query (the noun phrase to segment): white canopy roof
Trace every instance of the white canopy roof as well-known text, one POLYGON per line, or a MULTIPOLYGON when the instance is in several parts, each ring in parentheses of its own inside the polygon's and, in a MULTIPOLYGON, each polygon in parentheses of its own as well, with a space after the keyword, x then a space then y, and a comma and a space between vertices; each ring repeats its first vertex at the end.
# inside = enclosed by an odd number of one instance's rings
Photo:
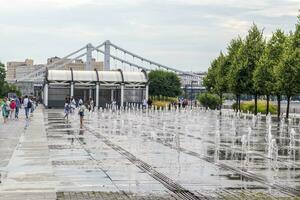
POLYGON ((124 80, 124 82, 131 82, 142 83, 140 82, 144 83, 147 82, 147 76, 146 78, 145 73, 141 72, 123 72, 124 80))
POLYGON ((47 74, 47 80, 50 81, 67 81, 72 80, 72 75, 70 70, 49 70, 47 74))
POLYGON ((47 77, 47 81, 52 82, 61 82, 59 81, 68 82, 72 82, 70 81, 79 82, 107 82, 122 83, 122 82, 129 83, 127 82, 134 83, 145 83, 148 81, 147 78, 146 73, 142 72, 124 72, 120 70, 116 71, 88 71, 56 70, 48 70, 47 77), (98 77, 99 75, 99 79, 98 81, 98 77), (124 82, 123 80, 124 77, 124 82))
POLYGON ((99 80, 101 81, 108 82, 120 82, 121 84, 122 80, 122 75, 120 71, 98 71, 99 76, 99 80))
POLYGON ((94 71, 73 71, 73 81, 90 82, 96 82, 98 81, 96 72, 94 71))

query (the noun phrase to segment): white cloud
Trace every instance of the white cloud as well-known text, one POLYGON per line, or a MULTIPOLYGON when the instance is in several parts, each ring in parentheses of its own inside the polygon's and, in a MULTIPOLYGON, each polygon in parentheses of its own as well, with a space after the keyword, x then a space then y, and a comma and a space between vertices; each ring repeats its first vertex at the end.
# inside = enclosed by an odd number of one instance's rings
POLYGON ((224 20, 220 25, 228 30, 230 30, 234 32, 247 32, 247 31, 251 25, 252 23, 248 21, 237 19, 239 18, 231 18, 227 19, 224 19, 224 20))
POLYGON ((254 0, 250 1, 238 0, 115 0, 0 0, 0 43, 7 48, 0 50, 0 59, 5 62, 11 59, 22 60, 27 57, 31 57, 42 62, 48 57, 54 55, 63 56, 64 52, 75 50, 88 42, 99 43, 108 39, 125 48, 158 61, 163 64, 175 66, 186 66, 197 70, 199 65, 204 69, 208 67, 213 57, 218 55, 219 51, 226 48, 226 44, 233 38, 239 35, 244 36, 254 21, 261 28, 266 28, 265 35, 269 36, 277 27, 287 31, 292 30, 300 7, 300 0, 254 0))
POLYGON ((103 5, 107 6, 120 5, 136 5, 140 4, 144 2, 144 0, 24 0, 9 0, 11 1, 4 0, 0 0, 0 4, 2 8, 8 9, 19 9, 26 8, 33 9, 43 7, 53 7, 62 8, 75 7, 87 5, 103 5))

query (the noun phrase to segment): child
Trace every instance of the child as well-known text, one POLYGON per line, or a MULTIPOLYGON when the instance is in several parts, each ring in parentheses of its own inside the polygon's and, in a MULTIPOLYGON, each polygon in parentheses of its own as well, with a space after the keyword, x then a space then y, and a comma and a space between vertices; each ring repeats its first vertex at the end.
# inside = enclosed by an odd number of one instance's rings
POLYGON ((2 115, 4 119, 4 123, 6 123, 9 113, 8 112, 9 109, 7 105, 7 98, 5 97, 1 104, 2 114, 2 115))
POLYGON ((68 116, 70 112, 70 103, 68 99, 66 99, 64 107, 64 112, 65 114, 64 119, 67 119, 68 121, 68 116))
POLYGON ((14 99, 12 99, 10 105, 10 120, 15 112, 16 107, 16 103, 14 99))
POLYGON ((84 107, 83 103, 80 102, 79 105, 79 112, 78 113, 80 117, 80 127, 82 130, 83 124, 83 120, 84 116, 85 106, 84 107))

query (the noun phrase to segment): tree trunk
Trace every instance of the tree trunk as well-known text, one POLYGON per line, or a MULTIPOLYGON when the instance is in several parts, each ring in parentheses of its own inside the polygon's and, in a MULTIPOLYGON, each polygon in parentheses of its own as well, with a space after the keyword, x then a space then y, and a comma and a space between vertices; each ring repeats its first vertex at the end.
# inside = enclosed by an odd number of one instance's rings
POLYGON ((219 95, 220 97, 219 107, 220 111, 219 113, 221 116, 222 112, 222 93, 219 95))
POLYGON ((238 109, 240 113, 241 111, 241 95, 239 95, 238 98, 238 109))
POLYGON ((277 117, 279 121, 281 110, 281 95, 277 95, 277 117))
POLYGON ((257 94, 255 94, 255 100, 254 98, 255 102, 254 109, 254 114, 257 115, 257 97, 258 99, 257 94))
POLYGON ((237 94, 236 97, 236 106, 235 111, 238 112, 239 106, 239 98, 237 94))
POLYGON ((269 111, 269 103, 270 97, 271 96, 267 95, 267 104, 266 111, 266 115, 268 115, 269 111))
POLYGON ((287 96, 287 104, 286 117, 288 120, 289 116, 289 112, 290 100, 290 96, 287 96))

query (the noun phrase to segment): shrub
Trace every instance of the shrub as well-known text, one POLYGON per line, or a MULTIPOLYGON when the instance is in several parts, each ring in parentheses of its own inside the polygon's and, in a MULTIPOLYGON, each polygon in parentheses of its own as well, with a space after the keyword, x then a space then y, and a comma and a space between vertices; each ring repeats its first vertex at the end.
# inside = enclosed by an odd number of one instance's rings
MULTIPOLYGON (((248 112, 254 113, 254 101, 243 101, 245 102, 241 102, 241 111, 244 112, 248 112)), ((263 114, 266 114, 267 101, 258 101, 257 106, 258 113, 259 112, 263 114)), ((277 106, 276 106, 270 102, 269 105, 269 112, 272 114, 276 114, 277 112, 277 106)), ((233 104, 233 109, 237 108, 236 107, 236 103, 233 104)))
POLYGON ((167 104, 168 106, 170 103, 177 102, 177 97, 168 97, 160 95, 158 96, 151 96, 150 99, 152 100, 152 104, 155 108, 155 105, 158 109, 161 108, 165 108, 167 104))
POLYGON ((221 101, 220 100, 219 96, 215 95, 216 94, 207 93, 203 93, 199 95, 198 96, 197 98, 202 105, 203 106, 207 109, 207 108, 214 109, 218 108, 219 105, 221 101))
POLYGON ((161 96, 152 96, 149 98, 153 101, 161 101, 176 102, 177 101, 177 97, 169 97, 163 96, 159 95, 161 96))
POLYGON ((158 100, 153 100, 152 105, 152 106, 156 106, 158 109, 161 108, 165 108, 167 104, 168 105, 172 102, 168 101, 158 100))
POLYGON ((149 94, 153 96, 153 95, 160 96, 158 95, 163 95, 171 97, 176 97, 180 95, 182 93, 180 80, 176 73, 168 71, 158 70, 153 70, 148 74, 149 80, 149 94))

